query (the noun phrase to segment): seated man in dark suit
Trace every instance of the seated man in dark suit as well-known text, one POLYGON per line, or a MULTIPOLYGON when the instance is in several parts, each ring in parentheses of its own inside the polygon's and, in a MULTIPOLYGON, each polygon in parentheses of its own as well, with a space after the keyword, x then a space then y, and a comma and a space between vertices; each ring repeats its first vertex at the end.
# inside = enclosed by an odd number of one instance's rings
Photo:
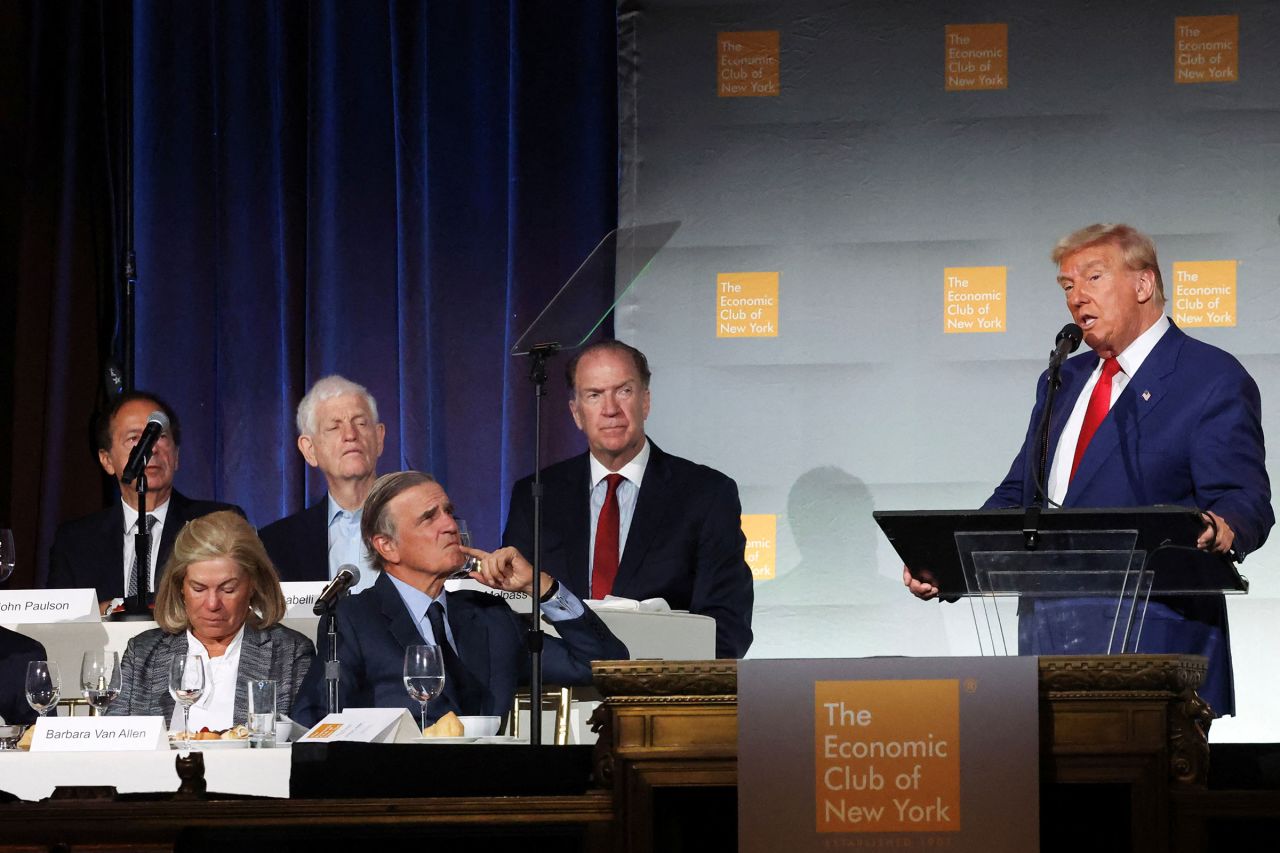
POLYGON ((149 591, 155 591, 159 574, 172 549, 175 538, 186 521, 217 511, 230 509, 244 516, 242 509, 226 503, 191 500, 174 489, 173 482, 179 463, 180 425, 175 411, 155 394, 136 390, 121 395, 99 419, 96 434, 100 465, 120 484, 120 501, 97 513, 59 525, 53 542, 47 584, 49 588, 96 588, 100 606, 105 610, 111 599, 127 595, 134 575, 138 508, 136 487, 119 482, 131 453, 153 412, 162 411, 169 421, 169 430, 159 438, 145 471, 148 482, 147 513, 153 517, 149 591))
POLYGON ((298 448, 308 465, 319 469, 326 479, 327 494, 306 508, 264 527, 259 534, 283 581, 330 580, 345 563, 359 567, 362 574, 354 592, 370 587, 375 579, 360 534, 362 506, 376 478, 376 465, 383 449, 385 426, 378 421, 376 401, 364 387, 335 374, 318 380, 300 402, 297 412, 298 448))
MULTIPOLYGON (((543 470, 543 568, 582 596, 598 599, 610 594, 638 600, 661 597, 672 607, 715 618, 717 658, 743 657, 752 642, 753 578, 744 556, 746 541, 741 529, 741 508, 735 481, 718 471, 666 453, 646 438, 644 427, 650 404, 648 362, 638 349, 609 339, 584 348, 567 364, 566 377, 572 396, 569 404, 576 424, 585 433, 590 451, 543 470)), ((503 543, 532 554, 533 532, 532 476, 514 485, 503 543)))
POLYGON ((27 725, 35 722, 37 714, 27 701, 25 694, 25 681, 28 662, 39 660, 47 660, 46 651, 41 643, 22 634, 0 627, 0 718, 9 725, 20 724, 27 725))
MULTIPOLYGON (((474 591, 445 592, 445 581, 465 564, 468 554, 481 562, 470 577, 498 590, 531 592, 533 568, 513 547, 490 553, 461 547, 449 497, 430 475, 411 471, 385 475, 376 482, 364 505, 362 532, 378 572, 373 588, 340 602, 337 611, 339 642, 341 707, 404 707, 417 715, 419 704, 408 696, 403 679, 404 650, 410 645, 440 644, 446 672, 444 692, 428 705, 426 719, 432 722, 451 710, 460 715, 503 715, 510 709, 516 685, 527 679, 528 656, 524 623, 501 597, 474 591)), ((542 614, 554 624, 560 637, 547 637, 542 658, 544 677, 549 684, 572 685, 590 684, 592 659, 627 659, 627 649, 592 611, 564 587, 542 573, 542 614)), ((326 706, 325 664, 317 659, 305 679, 293 717, 308 726, 324 717, 326 706)))

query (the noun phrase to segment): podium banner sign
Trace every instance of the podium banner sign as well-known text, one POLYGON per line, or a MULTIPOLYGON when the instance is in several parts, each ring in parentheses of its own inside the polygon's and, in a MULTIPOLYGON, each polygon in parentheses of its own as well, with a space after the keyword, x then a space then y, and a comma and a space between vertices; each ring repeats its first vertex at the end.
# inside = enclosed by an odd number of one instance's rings
POLYGON ((886 658, 831 660, 745 660, 739 664, 739 840, 743 852, 787 849, 793 853, 841 848, 945 849, 952 851, 1037 850, 1039 842, 1039 753, 1036 657, 1006 658, 886 658))

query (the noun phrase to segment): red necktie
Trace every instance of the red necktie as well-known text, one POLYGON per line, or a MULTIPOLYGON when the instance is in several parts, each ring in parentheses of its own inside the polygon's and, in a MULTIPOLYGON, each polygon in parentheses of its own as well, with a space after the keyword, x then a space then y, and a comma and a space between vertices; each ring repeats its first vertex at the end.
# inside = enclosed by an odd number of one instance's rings
POLYGON ((1112 384, 1113 377, 1121 369, 1116 358, 1104 359, 1102 372, 1092 392, 1078 439, 1070 475, 1070 479, 1074 477, 1087 447, 1097 429, 1108 413, 1111 404, 1112 384))
POLYGON ((606 496, 598 518, 592 566, 591 596, 599 600, 611 593, 618 568, 619 556, 619 527, 620 515, 617 493, 618 486, 625 479, 621 474, 613 473, 606 476, 608 486, 606 496))

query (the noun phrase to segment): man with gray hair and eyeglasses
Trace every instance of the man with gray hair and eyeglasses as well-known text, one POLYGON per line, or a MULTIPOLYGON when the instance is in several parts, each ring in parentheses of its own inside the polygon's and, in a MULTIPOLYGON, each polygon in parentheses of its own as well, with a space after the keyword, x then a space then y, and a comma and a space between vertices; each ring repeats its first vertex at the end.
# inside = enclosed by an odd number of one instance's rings
POLYGON ((283 581, 314 581, 331 579, 343 564, 359 566, 362 578, 352 591, 357 592, 373 585, 374 577, 360 534, 363 503, 377 478, 376 465, 384 447, 385 427, 378 419, 377 403, 365 387, 336 374, 319 379, 302 399, 297 410, 298 448, 307 464, 322 471, 327 484, 327 494, 304 509, 264 527, 259 534, 283 581))

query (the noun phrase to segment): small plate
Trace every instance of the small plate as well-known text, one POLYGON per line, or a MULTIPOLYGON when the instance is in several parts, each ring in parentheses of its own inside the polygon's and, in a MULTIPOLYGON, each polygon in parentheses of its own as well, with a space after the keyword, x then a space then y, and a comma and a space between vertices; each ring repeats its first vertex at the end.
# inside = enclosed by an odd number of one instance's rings
POLYGON ((184 751, 189 749, 201 751, 231 749, 240 749, 247 748, 249 744, 248 739, 191 740, 189 748, 181 739, 170 741, 171 748, 184 751))
POLYGON ((495 736, 479 737, 476 743, 485 744, 528 744, 528 739, 524 737, 517 737, 509 735, 493 735, 495 736))
POLYGON ((467 744, 475 742, 481 738, 471 736, 462 736, 458 737, 436 737, 428 738, 424 737, 411 742, 423 744, 467 744))

